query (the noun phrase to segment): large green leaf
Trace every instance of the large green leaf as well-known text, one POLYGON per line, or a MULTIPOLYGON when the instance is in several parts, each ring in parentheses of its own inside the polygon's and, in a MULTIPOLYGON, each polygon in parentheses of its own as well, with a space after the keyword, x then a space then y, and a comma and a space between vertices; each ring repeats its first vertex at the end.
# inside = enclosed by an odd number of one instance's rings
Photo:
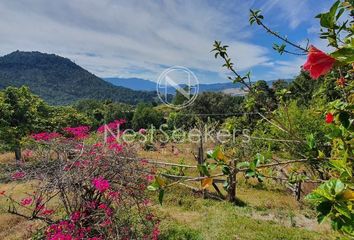
POLYGON ((354 62, 354 48, 352 46, 348 45, 349 46, 343 47, 332 53, 331 52, 331 56, 344 63, 349 64, 354 62))

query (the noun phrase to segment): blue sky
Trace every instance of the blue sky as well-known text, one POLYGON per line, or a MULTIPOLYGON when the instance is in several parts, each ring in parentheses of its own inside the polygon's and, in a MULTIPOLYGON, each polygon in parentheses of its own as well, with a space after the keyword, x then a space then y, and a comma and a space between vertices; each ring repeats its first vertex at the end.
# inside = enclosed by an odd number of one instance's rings
POLYGON ((235 60, 237 68, 241 71, 251 71, 254 80, 265 79, 291 78, 297 74, 306 58, 294 56, 281 56, 272 50, 272 43, 278 41, 256 26, 248 26, 248 8, 263 9, 266 23, 298 43, 303 43, 307 37, 317 47, 326 50, 326 44, 318 38, 318 23, 314 16, 327 9, 334 2, 330 0, 157 0, 153 1, 141 0, 64 0, 58 1, 36 0, 0 0, 0 47, 0 54, 4 55, 16 50, 37 51, 57 54, 68 58, 100 77, 138 77, 155 81, 166 67, 178 65, 190 68, 197 76, 202 83, 227 82, 226 73, 221 67, 221 60, 216 60, 210 52, 214 40, 220 40, 230 46, 230 57, 235 60))

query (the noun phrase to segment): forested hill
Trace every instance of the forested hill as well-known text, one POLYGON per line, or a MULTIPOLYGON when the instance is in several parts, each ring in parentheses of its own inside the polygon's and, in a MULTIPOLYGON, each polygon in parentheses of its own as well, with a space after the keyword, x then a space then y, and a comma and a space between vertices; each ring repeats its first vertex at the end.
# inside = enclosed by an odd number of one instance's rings
POLYGON ((118 102, 122 102, 131 104, 135 104, 139 102, 153 102, 156 98, 156 92, 150 92, 136 91, 126 88, 112 85, 84 69, 68 59, 52 54, 48 54, 37 52, 25 52, 17 51, 10 54, 0 57, 0 90, 9 86, 18 86, 26 85, 30 87, 31 91, 38 95, 51 104, 59 105, 64 104, 68 104, 79 99, 107 99, 118 102))

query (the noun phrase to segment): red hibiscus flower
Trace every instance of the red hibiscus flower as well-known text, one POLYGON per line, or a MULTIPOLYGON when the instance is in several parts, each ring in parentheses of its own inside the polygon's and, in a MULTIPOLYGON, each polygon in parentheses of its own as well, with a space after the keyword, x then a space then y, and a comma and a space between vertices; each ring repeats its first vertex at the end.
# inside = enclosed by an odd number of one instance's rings
POLYGON ((335 59, 323 52, 313 46, 310 46, 307 60, 305 64, 303 65, 303 69, 309 72, 312 79, 317 79, 321 76, 326 74, 330 71, 333 66, 335 62, 335 59))
POLYGON ((332 123, 334 119, 334 115, 330 113, 327 113, 325 119, 326 123, 332 123))

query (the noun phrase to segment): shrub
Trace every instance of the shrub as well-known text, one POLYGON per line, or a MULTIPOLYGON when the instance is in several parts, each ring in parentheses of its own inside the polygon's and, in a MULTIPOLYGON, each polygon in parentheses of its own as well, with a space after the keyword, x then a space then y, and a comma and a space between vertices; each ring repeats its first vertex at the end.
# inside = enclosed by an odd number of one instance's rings
POLYGON ((159 233, 157 220, 149 210, 149 201, 145 194, 145 190, 148 184, 147 175, 142 167, 140 162, 133 154, 129 146, 119 144, 114 137, 108 137, 106 142, 89 139, 88 129, 85 125, 77 128, 65 128, 67 137, 54 133, 41 133, 32 135, 36 143, 35 147, 38 155, 37 162, 29 164, 23 164, 20 170, 11 173, 9 177, 14 181, 30 180, 35 183, 35 190, 22 199, 15 199, 5 192, 1 193, 10 200, 9 212, 30 219, 39 219, 49 224, 41 232, 37 233, 36 238, 40 235, 39 239, 157 239, 159 233))

